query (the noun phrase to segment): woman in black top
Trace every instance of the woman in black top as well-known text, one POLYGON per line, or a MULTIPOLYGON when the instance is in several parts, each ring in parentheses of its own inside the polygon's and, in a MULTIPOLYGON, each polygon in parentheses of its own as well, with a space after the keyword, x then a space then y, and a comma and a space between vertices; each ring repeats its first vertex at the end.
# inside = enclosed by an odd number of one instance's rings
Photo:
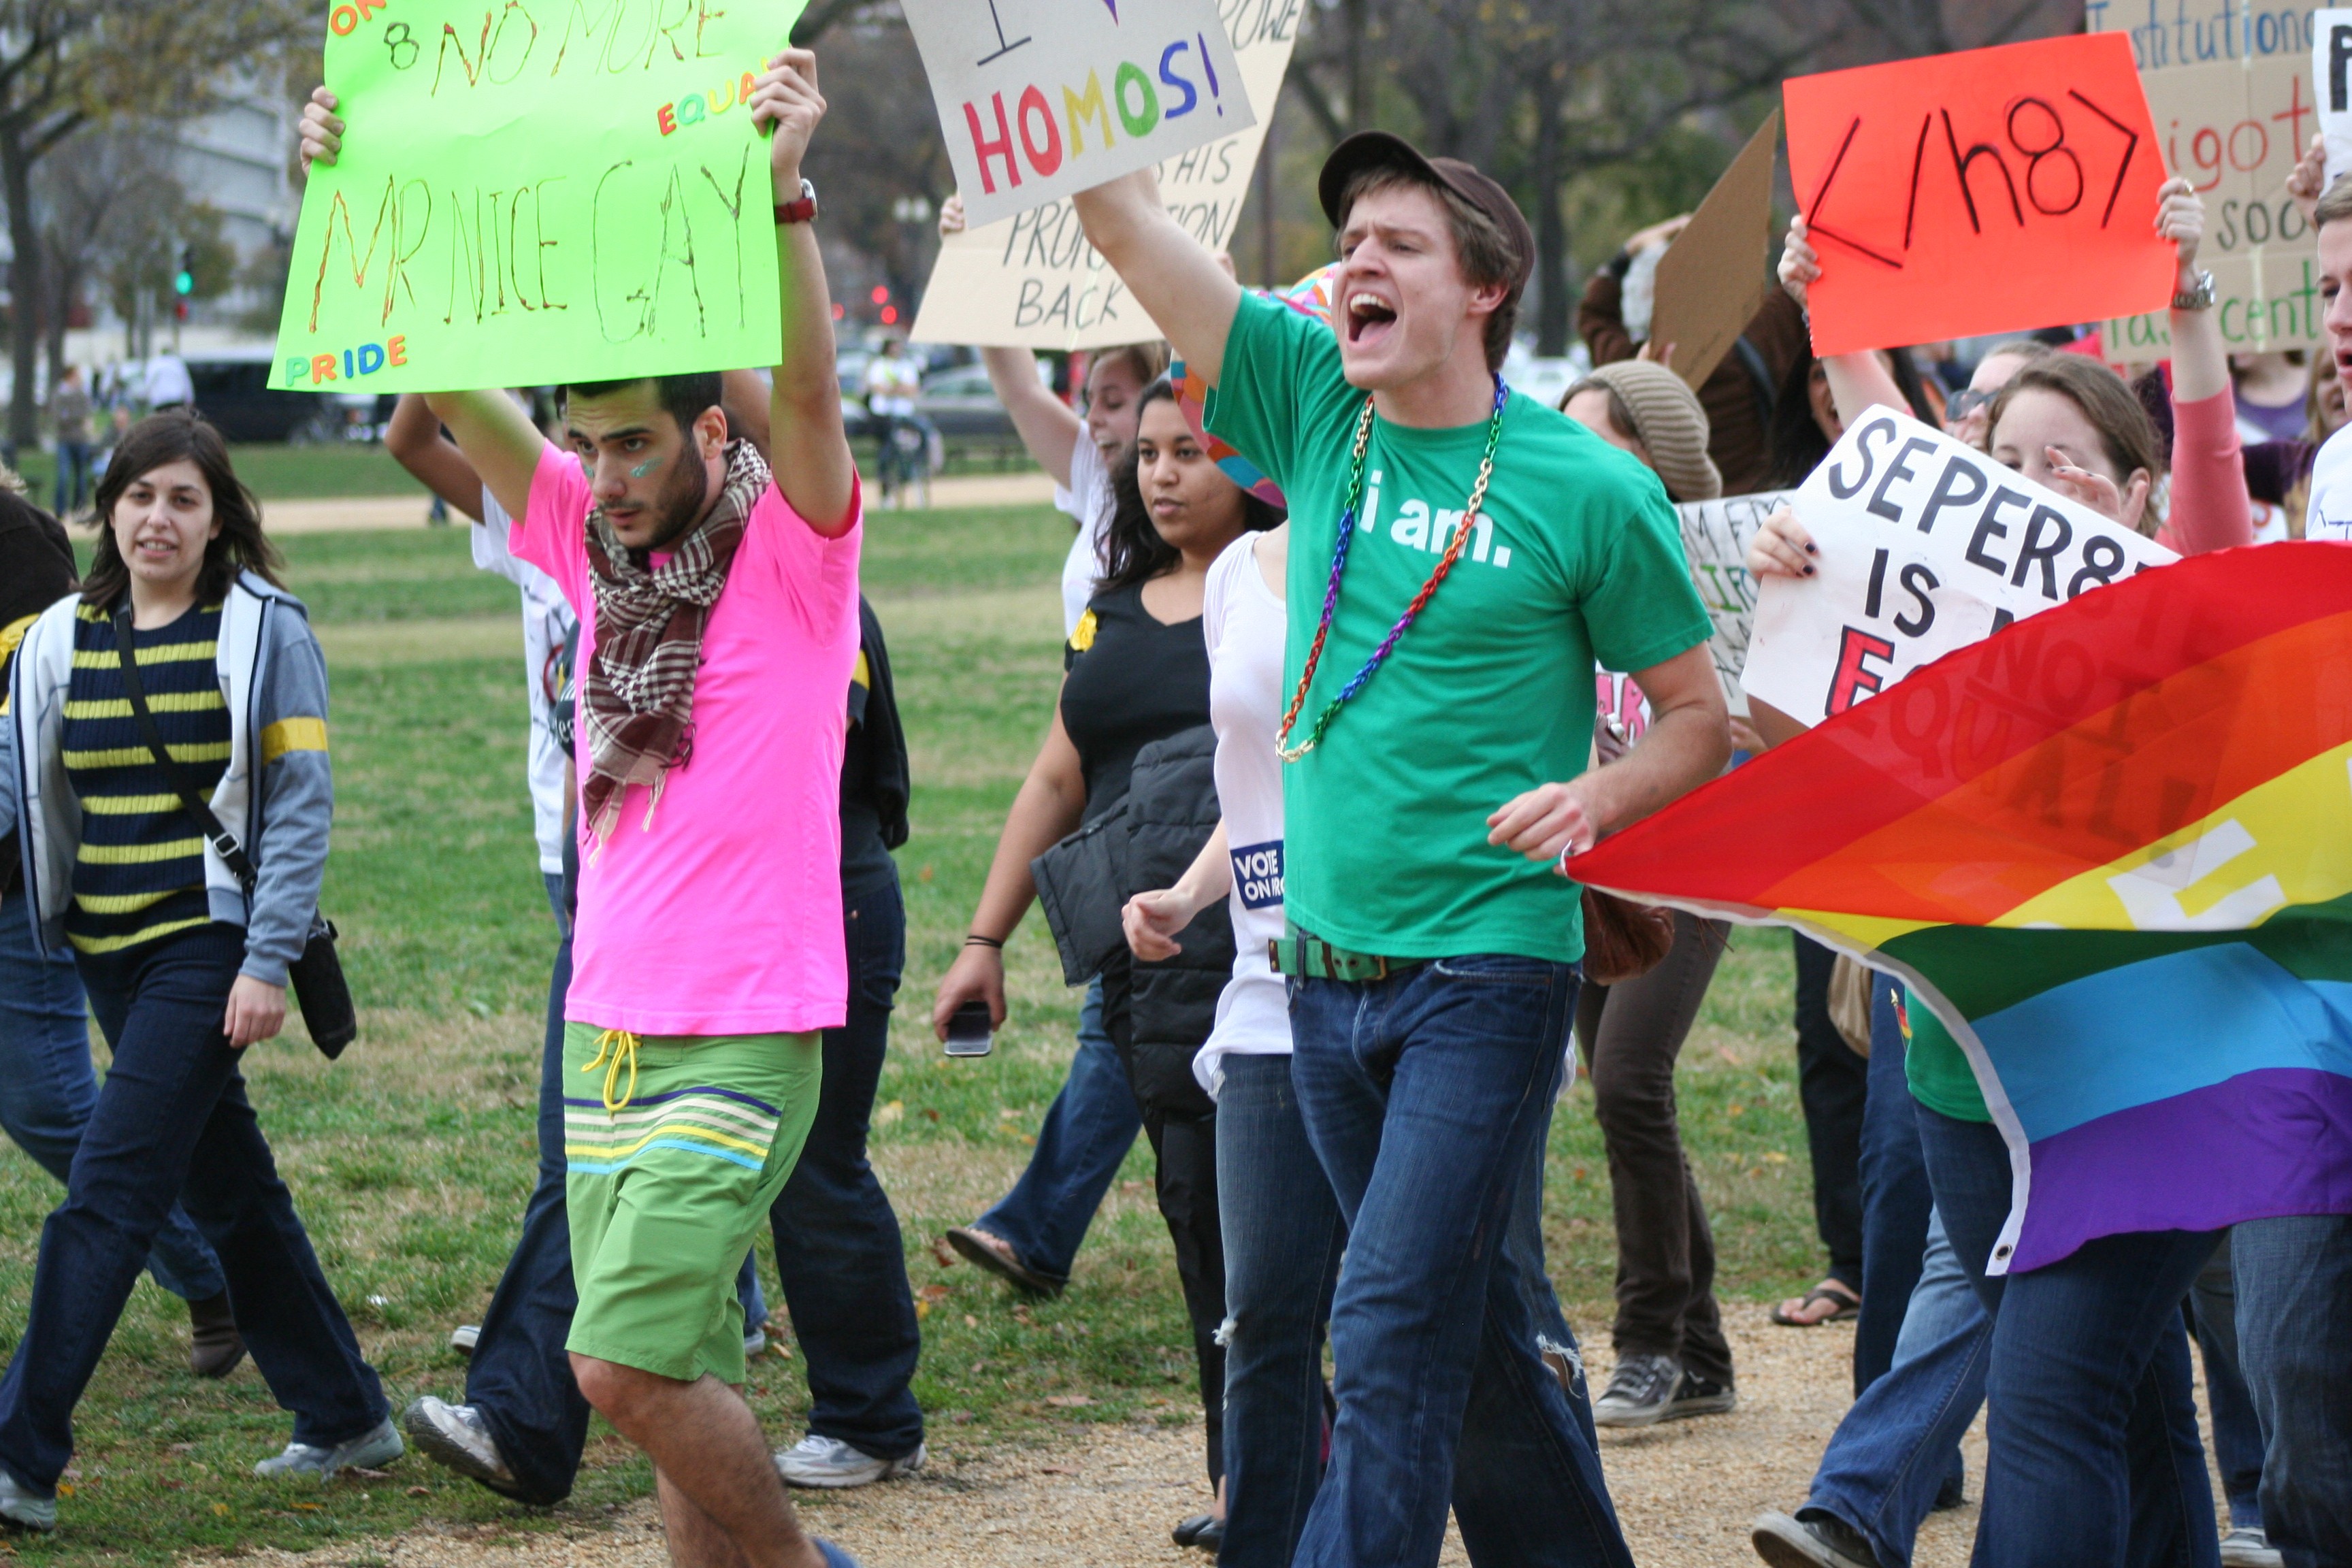
MULTIPOLYGON (((1124 799, 1139 750, 1209 721, 1209 671, 1201 618, 1206 573, 1222 551, 1244 531, 1272 527, 1280 515, 1234 485, 1206 453, 1162 379, 1142 395, 1135 459, 1114 477, 1118 503, 1106 540, 1106 570, 1065 652, 1066 679, 1044 746, 1013 804, 961 952, 940 984, 933 1020, 941 1038, 958 1005, 984 999, 994 1026, 1005 1018, 1002 947, 1035 898, 1031 861, 1124 799)), ((1174 1240, 1200 1361, 1212 1481, 1221 1478, 1223 1355, 1213 1339, 1223 1317, 1223 1270, 1214 1198, 1213 1108, 1203 1095, 1193 1108, 1145 1103, 1145 1122, 1158 1159, 1160 1203, 1174 1240)), ((1106 1026, 1128 1055, 1128 957, 1122 949, 1103 972, 1106 1026)))

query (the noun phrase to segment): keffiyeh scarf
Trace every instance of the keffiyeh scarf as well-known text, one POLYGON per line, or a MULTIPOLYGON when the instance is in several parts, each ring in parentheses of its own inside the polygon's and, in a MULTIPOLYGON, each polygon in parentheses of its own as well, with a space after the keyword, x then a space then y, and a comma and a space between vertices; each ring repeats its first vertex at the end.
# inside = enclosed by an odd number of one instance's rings
POLYGON ((578 726, 589 762, 580 784, 582 808, 599 843, 611 836, 628 786, 642 784, 650 791, 645 826, 649 829, 668 771, 689 761, 692 752, 694 686, 709 616, 724 586, 751 508, 772 481, 769 467, 749 442, 737 440, 729 447, 727 473, 719 497, 706 519, 678 542, 667 562, 652 571, 639 564, 598 506, 589 516, 585 538, 595 615, 595 649, 579 683, 578 726))

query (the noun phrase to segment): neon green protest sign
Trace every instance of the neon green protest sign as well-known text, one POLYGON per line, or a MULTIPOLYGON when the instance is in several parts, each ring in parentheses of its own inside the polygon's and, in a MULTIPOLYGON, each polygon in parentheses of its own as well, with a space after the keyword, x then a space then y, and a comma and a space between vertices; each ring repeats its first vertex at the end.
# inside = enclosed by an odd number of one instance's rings
POLYGON ((756 76, 786 38, 802 0, 335 0, 329 12, 324 75, 348 126, 337 165, 312 169, 298 225, 271 385, 307 392, 431 391, 548 384, 769 364, 777 357, 781 327, 767 145, 743 107, 756 76))

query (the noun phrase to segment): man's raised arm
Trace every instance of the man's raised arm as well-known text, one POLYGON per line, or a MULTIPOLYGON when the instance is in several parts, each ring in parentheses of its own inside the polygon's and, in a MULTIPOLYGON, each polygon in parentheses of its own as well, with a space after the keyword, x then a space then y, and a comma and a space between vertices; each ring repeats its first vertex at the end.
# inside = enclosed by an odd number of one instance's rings
MULTIPOLYGON (((857 472, 843 425, 829 292, 812 219, 786 222, 780 219, 776 232, 781 294, 782 340, 771 401, 772 466, 783 497, 815 532, 837 537, 848 529, 857 472)), ((789 48, 771 61, 749 100, 754 121, 772 127, 770 153, 773 198, 780 211, 803 197, 802 160, 824 110, 813 52, 789 48)))
POLYGON ((1213 386, 1219 382, 1229 331, 1240 301, 1240 287, 1212 253, 1171 216, 1160 198, 1152 170, 1146 169, 1076 195, 1074 201, 1087 237, 1165 334, 1191 374, 1213 386))
POLYGON ((527 510, 532 482, 547 442, 515 402, 501 389, 426 394, 425 401, 433 415, 448 429, 457 445, 502 509, 520 521, 527 510))

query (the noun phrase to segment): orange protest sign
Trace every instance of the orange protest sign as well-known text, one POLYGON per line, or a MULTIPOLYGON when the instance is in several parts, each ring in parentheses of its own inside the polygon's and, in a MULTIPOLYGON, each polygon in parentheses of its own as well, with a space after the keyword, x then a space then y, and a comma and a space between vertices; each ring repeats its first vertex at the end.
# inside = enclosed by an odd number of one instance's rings
POLYGON ((1823 268, 1809 293, 1814 351, 1823 354, 2084 321, 2164 308, 2174 289, 2175 253, 2153 230, 2163 161, 2126 36, 2106 33, 2049 39, 1793 79, 1784 84, 1791 177, 1823 268))

